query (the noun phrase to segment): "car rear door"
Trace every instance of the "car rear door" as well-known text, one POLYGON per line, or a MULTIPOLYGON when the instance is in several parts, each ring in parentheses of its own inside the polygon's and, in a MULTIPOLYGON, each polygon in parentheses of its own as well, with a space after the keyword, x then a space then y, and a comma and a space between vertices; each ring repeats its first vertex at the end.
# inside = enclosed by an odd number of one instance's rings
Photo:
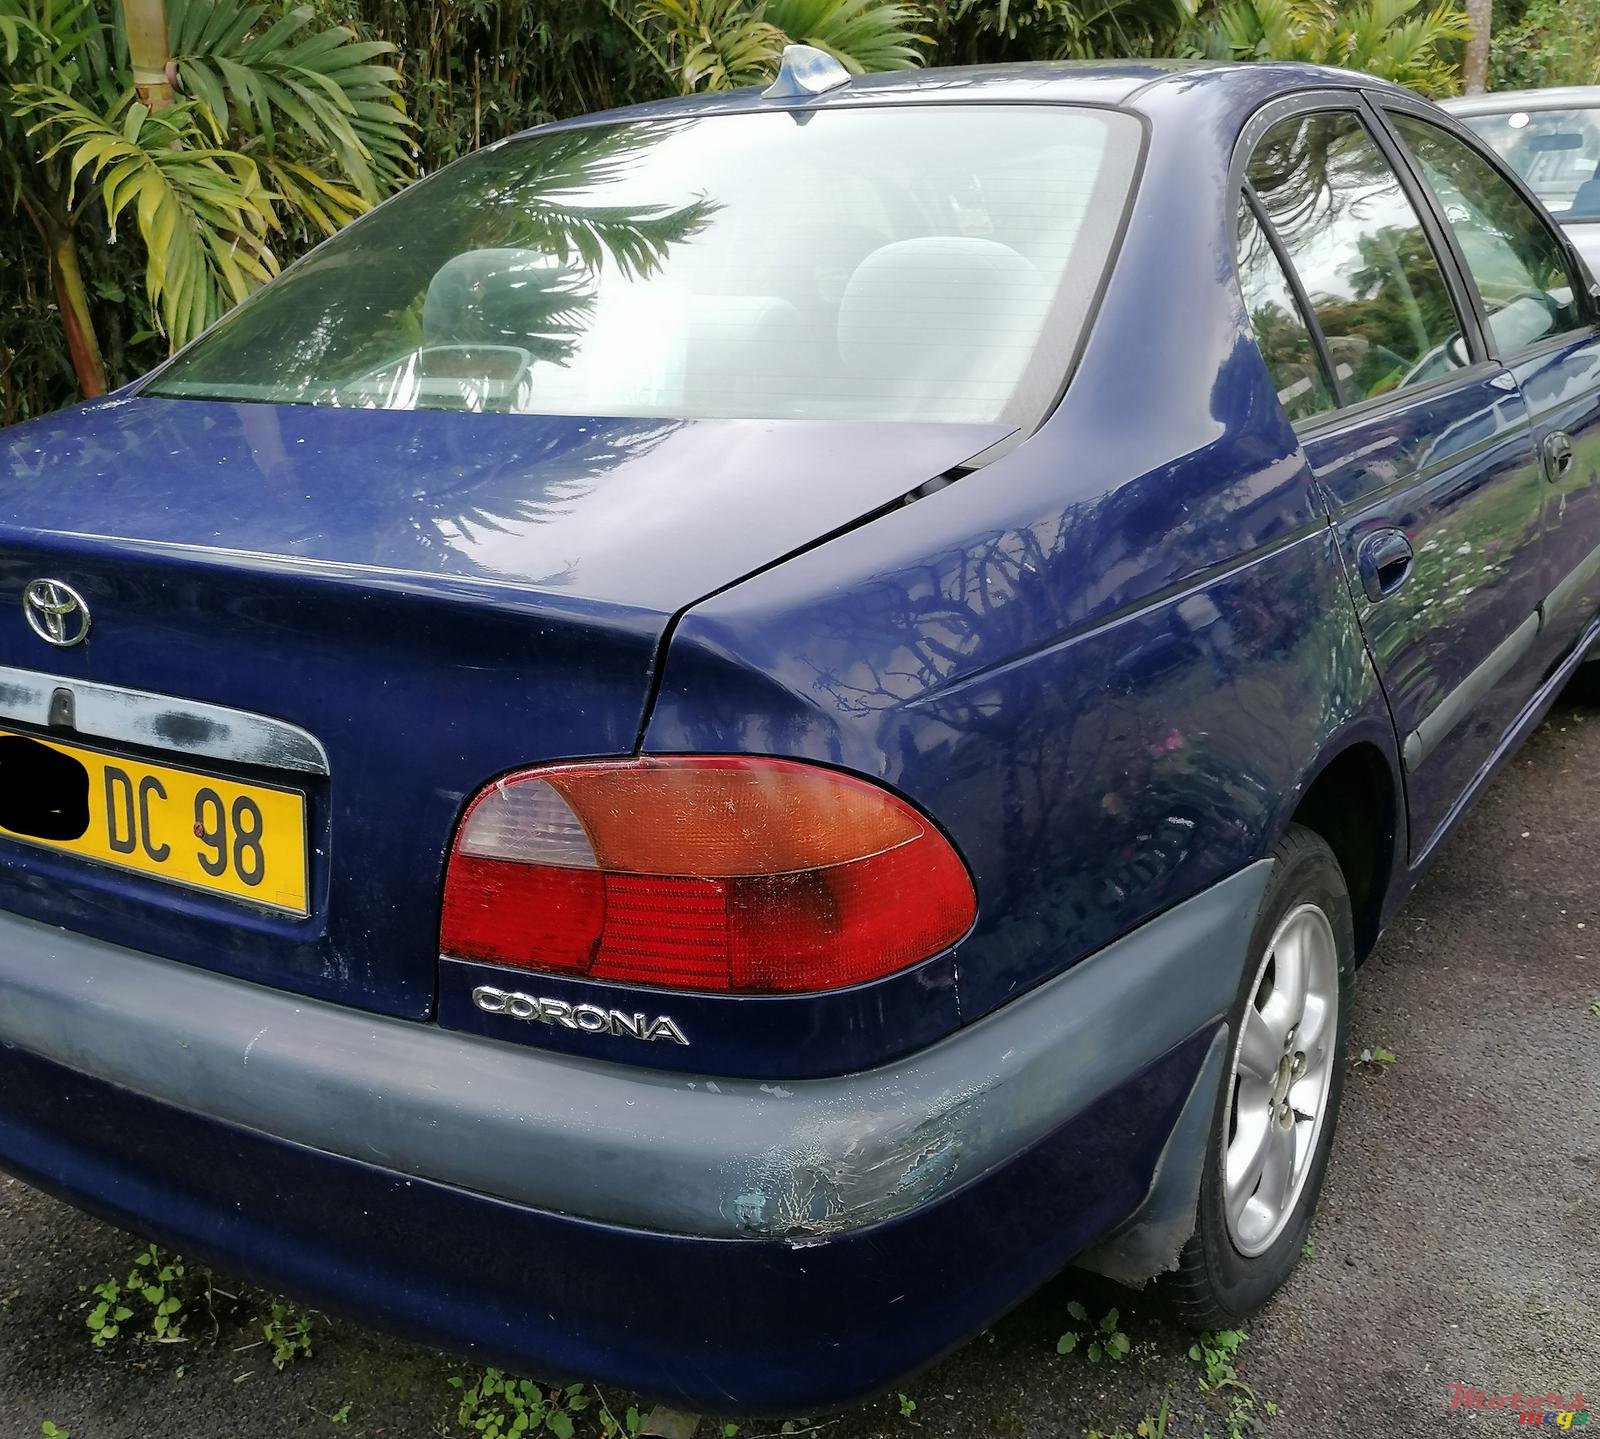
POLYGON ((1524 402, 1513 374, 1489 357, 1469 294, 1429 202, 1377 116, 1354 95, 1333 92, 1259 115, 1246 135, 1246 200, 1272 240, 1310 324, 1329 398, 1327 409, 1297 419, 1302 441, 1337 529, 1363 630, 1386 694, 1404 754, 1412 855, 1419 855, 1448 820, 1539 683, 1532 654, 1539 627, 1539 549, 1544 485, 1524 402))
POLYGON ((1535 652, 1544 672, 1567 655, 1600 609, 1600 336, 1586 279, 1568 244, 1538 206, 1475 144, 1440 125, 1426 107, 1385 99, 1385 116, 1439 207, 1464 272, 1469 276, 1490 351, 1513 373, 1528 411, 1545 476, 1540 586, 1542 625, 1535 652))

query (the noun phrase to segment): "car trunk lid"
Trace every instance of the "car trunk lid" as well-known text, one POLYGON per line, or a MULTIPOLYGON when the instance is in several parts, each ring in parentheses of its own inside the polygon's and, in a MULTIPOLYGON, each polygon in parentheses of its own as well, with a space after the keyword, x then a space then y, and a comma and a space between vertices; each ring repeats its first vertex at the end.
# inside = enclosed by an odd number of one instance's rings
MULTIPOLYGON (((0 688, 0 727, 153 765, 199 770, 222 781, 303 795, 308 863, 306 915, 274 909, 0 836, 0 906, 142 950, 385 1012, 421 1018, 435 1003, 439 885, 451 834, 464 800, 499 772, 543 761, 631 752, 648 707, 659 648, 674 615, 705 596, 887 506, 1001 438, 1001 427, 746 421, 685 422, 357 411, 122 398, 19 427, 0 438, 0 591, 17 599, 41 577, 71 586, 93 614, 85 642, 56 648, 28 627, 20 606, 0 626, 0 666, 37 681, 0 688), (221 709, 309 735, 326 755, 326 775, 263 750, 231 752, 211 731, 221 709), (121 697, 166 725, 120 728, 98 719, 121 697), (58 707, 40 719, 37 697, 47 689, 58 707)), ((191 828, 210 834, 214 811, 204 807, 191 828)), ((162 842, 191 838, 186 817, 162 842)))

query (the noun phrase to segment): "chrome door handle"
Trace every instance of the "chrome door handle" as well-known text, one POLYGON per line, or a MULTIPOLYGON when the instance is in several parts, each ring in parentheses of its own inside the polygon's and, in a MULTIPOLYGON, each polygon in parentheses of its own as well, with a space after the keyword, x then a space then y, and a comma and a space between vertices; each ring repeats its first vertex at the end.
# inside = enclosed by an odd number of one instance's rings
POLYGON ((1571 438, 1566 432, 1557 430, 1546 435, 1542 443, 1542 452, 1548 479, 1553 483, 1563 479, 1571 470, 1575 459, 1571 438))
POLYGON ((1392 594, 1402 586, 1409 577, 1414 563, 1414 552, 1407 536, 1400 529, 1387 528, 1371 532, 1361 540, 1357 548, 1357 570, 1364 590, 1370 600, 1378 602, 1392 594))

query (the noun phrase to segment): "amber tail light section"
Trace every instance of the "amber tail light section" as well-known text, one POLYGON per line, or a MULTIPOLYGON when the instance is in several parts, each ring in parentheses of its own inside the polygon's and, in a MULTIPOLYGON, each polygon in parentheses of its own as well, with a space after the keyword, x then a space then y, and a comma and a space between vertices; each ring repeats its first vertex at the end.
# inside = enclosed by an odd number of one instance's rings
POLYGON ((968 871, 948 840, 916 810, 878 785, 819 766, 770 758, 682 756, 542 767, 504 777, 476 796, 461 823, 446 871, 440 953, 547 973, 675 989, 748 994, 780 994, 837 989, 886 976, 945 950, 971 927, 977 906, 968 871))

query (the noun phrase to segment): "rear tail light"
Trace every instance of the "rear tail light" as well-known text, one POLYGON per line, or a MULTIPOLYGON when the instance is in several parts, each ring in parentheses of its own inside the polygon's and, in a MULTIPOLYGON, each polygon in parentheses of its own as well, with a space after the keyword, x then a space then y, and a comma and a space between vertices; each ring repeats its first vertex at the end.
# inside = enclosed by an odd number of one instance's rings
POLYGON ((963 935, 974 921, 975 897, 966 869, 949 842, 918 812, 878 786, 818 766, 756 757, 672 757, 540 768, 501 779, 473 799, 459 830, 446 874, 441 940, 442 954, 597 980, 706 991, 769 994, 833 989, 881 977, 938 953, 963 935))

